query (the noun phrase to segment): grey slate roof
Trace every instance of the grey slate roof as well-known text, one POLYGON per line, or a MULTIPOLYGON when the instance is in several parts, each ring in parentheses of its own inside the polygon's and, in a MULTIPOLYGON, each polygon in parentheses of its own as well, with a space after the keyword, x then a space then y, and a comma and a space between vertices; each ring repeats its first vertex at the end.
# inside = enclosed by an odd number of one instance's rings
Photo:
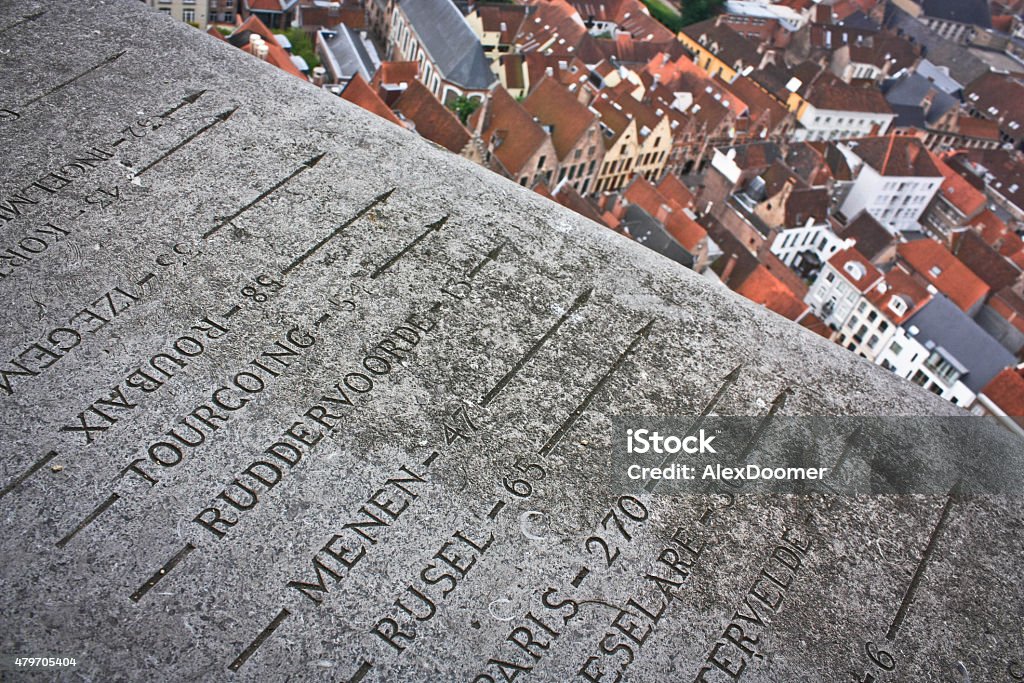
POLYGON ((319 31, 318 42, 322 42, 326 50, 322 50, 328 68, 336 79, 347 82, 358 72, 366 81, 370 81, 381 63, 373 45, 368 40, 364 41, 360 33, 345 25, 341 24, 333 29, 319 31))
POLYGON ((948 68, 950 76, 962 86, 969 83, 990 70, 987 64, 960 45, 941 37, 917 19, 891 3, 885 5, 885 27, 895 30, 899 36, 905 37, 913 43, 923 46, 922 56, 936 65, 948 68))
POLYGON ((958 106, 958 99, 938 88, 924 76, 915 73, 902 76, 885 82, 882 87, 886 99, 898 115, 896 121, 896 126, 911 125, 922 126, 923 124, 932 125, 950 110, 958 106), (931 107, 925 112, 921 104, 932 89, 934 93, 931 107))
POLYGON ((444 78, 464 88, 478 90, 487 89, 495 79, 478 38, 451 0, 401 0, 400 5, 423 47, 437 66, 444 78))
POLYGON ((925 16, 943 20, 969 24, 985 28, 992 28, 991 15, 987 0, 923 0, 922 7, 925 16))
POLYGON ((939 89, 951 95, 955 95, 961 91, 964 84, 959 83, 948 74, 948 67, 937 65, 927 59, 922 59, 916 67, 915 72, 923 76, 932 82, 939 89))
POLYGON ((693 256, 673 238, 669 234, 660 223, 639 206, 631 205, 626 209, 623 225, 628 228, 630 234, 636 242, 663 255, 689 268, 693 267, 694 261, 693 256))
POLYGON ((959 379, 972 391, 978 394, 990 380, 1004 368, 1015 364, 1015 357, 993 338, 971 318, 941 293, 937 293, 920 311, 907 320, 904 327, 916 326, 919 331, 915 338, 922 343, 932 341, 947 357, 951 356, 968 372, 959 379))

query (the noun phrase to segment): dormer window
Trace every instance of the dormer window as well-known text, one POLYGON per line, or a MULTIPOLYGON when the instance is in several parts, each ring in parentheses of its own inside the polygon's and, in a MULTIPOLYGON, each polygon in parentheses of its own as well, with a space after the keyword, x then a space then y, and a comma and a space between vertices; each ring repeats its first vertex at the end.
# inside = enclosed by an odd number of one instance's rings
POLYGON ((844 264, 844 270, 856 281, 863 279, 866 275, 866 270, 862 264, 852 261, 851 261, 844 264))

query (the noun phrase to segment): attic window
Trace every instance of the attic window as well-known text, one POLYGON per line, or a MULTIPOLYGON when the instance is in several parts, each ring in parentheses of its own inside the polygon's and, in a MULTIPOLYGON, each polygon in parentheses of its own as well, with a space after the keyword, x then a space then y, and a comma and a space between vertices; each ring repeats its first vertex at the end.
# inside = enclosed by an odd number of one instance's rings
POLYGON ((906 313, 907 308, 907 304, 902 298, 898 297, 893 297, 889 302, 889 308, 893 311, 898 315, 902 315, 906 313))
POLYGON ((854 261, 849 261, 843 265, 845 271, 854 278, 854 280, 858 281, 865 277, 867 273, 863 265, 854 261))
POLYGON ((942 271, 939 266, 935 265, 929 269, 929 273, 934 277, 938 277, 941 275, 942 271))

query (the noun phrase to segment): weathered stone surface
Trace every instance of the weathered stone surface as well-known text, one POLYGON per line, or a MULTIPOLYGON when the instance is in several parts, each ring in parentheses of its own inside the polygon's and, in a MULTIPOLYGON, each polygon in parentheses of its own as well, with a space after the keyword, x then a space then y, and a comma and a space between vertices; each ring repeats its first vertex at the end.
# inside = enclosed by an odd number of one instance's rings
MULTIPOLYGON (((1024 660, 1020 496, 651 496, 640 488, 622 499, 607 470, 613 415, 655 415, 784 415, 955 415, 956 409, 596 225, 189 28, 128 3, 2 3, 0 212, 2 323, 0 653, 76 657, 66 680, 480 680, 609 681, 716 680, 960 680, 962 665, 974 681, 1021 680, 1024 660), (257 503, 231 484, 237 479, 253 487, 257 503)), ((969 465, 976 445, 934 456, 969 465)))

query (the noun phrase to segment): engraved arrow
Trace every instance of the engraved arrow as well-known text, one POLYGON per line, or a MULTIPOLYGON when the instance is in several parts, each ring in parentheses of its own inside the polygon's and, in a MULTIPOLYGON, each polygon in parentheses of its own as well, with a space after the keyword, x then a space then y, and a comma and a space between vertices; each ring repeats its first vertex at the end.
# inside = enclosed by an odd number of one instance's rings
POLYGON ((266 190, 261 193, 254 199, 231 215, 223 218, 213 227, 201 236, 206 239, 217 233, 221 229, 236 219, 268 196, 288 183, 302 173, 316 166, 327 154, 321 153, 307 160, 295 170, 266 190))
POLYGON ((494 399, 525 365, 538 353, 541 348, 552 336, 556 334, 560 327, 586 303, 593 292, 593 287, 579 295, 565 312, 530 348, 524 356, 518 361, 511 368, 480 401, 480 405, 485 407, 491 403, 494 399))
POLYGON ((505 245, 504 240, 496 245, 493 249, 488 252, 483 260, 471 269, 467 274, 470 279, 474 278, 487 264, 496 260, 500 254, 505 245))
MULTIPOLYGON (((743 365, 742 363, 725 376, 721 385, 709 402, 707 403, 695 422, 688 429, 686 435, 688 436, 696 434, 703 422, 711 413, 725 394, 738 380, 740 376, 743 365)), ((646 491, 653 492, 657 487, 661 480, 655 480, 651 479, 644 487, 646 491)), ((673 456, 669 455, 662 462, 660 467, 664 468, 673 460, 673 456)))
POLYGON ((21 107, 24 108, 74 83, 80 79, 114 62, 127 53, 127 50, 123 50, 108 57, 102 61, 86 70, 62 82, 48 90, 22 103, 21 107))
POLYGON ((228 120, 239 107, 236 107, 219 114, 215 116, 213 121, 193 133, 135 173, 136 177, 140 176, 178 151, 212 128, 228 120))
POLYGON ((167 118, 183 107, 193 104, 199 100, 207 91, 205 90, 201 90, 190 94, 185 97, 177 104, 159 115, 159 118, 167 118))
POLYGON ((333 231, 291 262, 288 266, 281 270, 282 275, 286 275, 299 266, 320 249, 336 237, 378 205, 384 202, 389 198, 396 188, 392 188, 377 196, 350 218, 336 227, 333 231))
POLYGON ((580 403, 566 419, 559 428, 543 445, 538 452, 542 456, 546 456, 551 453, 589 406, 593 400, 630 356, 634 353, 641 343, 648 339, 656 321, 652 319, 642 328, 636 332, 633 338, 627 346, 618 356, 612 365, 601 377, 580 403))
POLYGON ((19 20, 7 26, 0 29, 0 34, 4 33, 17 27, 35 20, 46 14, 45 10, 33 14, 25 15, 19 20))
POLYGON ((445 215, 440 219, 428 225, 424 231, 383 264, 377 268, 371 273, 370 278, 375 279, 388 270, 430 234, 439 231, 448 220, 449 216, 445 215))

